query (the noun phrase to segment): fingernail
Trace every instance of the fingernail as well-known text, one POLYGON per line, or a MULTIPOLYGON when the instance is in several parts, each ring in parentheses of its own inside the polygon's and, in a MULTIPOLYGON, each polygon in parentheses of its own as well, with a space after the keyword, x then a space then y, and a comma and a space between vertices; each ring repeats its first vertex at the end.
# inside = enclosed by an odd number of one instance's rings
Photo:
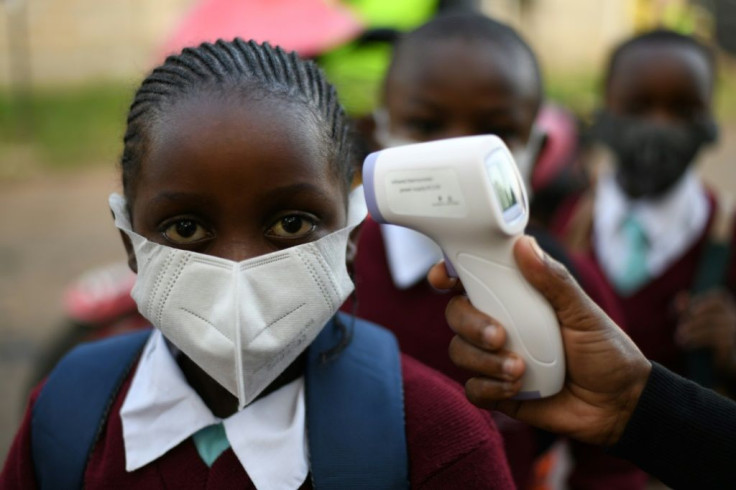
POLYGON ((546 255, 544 251, 543 251, 534 237, 531 237, 531 245, 534 251, 540 259, 540 260, 545 261, 546 259, 546 255))
POLYGON ((518 360, 512 357, 509 357, 503 361, 502 369, 504 373, 510 375, 514 375, 517 370, 518 360))
POLYGON ((492 324, 485 326, 482 333, 482 339, 485 345, 490 347, 493 346, 496 339, 495 338, 497 335, 497 330, 498 330, 496 326, 492 324))

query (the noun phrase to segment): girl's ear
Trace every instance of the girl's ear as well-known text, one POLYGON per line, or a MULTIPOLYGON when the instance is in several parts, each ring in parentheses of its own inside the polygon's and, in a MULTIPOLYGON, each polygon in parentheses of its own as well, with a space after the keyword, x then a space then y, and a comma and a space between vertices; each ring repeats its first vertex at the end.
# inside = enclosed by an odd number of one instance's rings
POLYGON ((122 240, 125 248, 128 259, 128 265, 131 270, 135 273, 137 273, 137 262, 132 243, 126 233, 122 231, 119 231, 122 240))

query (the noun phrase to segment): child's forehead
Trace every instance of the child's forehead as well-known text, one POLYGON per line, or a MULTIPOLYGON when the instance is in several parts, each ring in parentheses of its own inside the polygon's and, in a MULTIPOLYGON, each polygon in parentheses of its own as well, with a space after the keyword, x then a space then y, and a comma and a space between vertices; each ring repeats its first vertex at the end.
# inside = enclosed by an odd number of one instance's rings
MULTIPOLYGON (((710 61, 704 53, 694 47, 680 43, 652 42, 630 47, 621 53, 612 68, 609 77, 610 83, 630 87, 638 83, 642 83, 653 74, 665 74, 681 77, 689 77, 696 81, 696 85, 703 91, 708 91, 713 81, 712 67, 710 61)), ((664 83, 667 77, 661 75, 660 79, 664 83)))
POLYGON ((409 42, 396 52, 394 62, 396 68, 414 69, 437 65, 450 59, 470 59, 477 64, 493 66, 500 70, 509 76, 513 75, 513 65, 520 60, 521 56, 518 49, 511 47, 504 47, 499 41, 483 38, 470 38, 448 37, 432 39, 421 42, 417 41, 409 42))
POLYGON ((304 104, 274 96, 238 94, 226 91, 218 92, 213 91, 192 94, 169 105, 158 116, 152 128, 152 138, 153 142, 178 141, 194 144, 203 139, 225 139, 229 137, 260 138, 270 138, 278 141, 283 134, 293 134, 293 139, 313 146, 318 141, 319 125, 318 119, 304 104))
POLYGON ((210 157, 215 153, 227 159, 252 165, 256 163, 262 166, 269 165, 269 158, 258 159, 249 157, 272 153, 285 161, 304 161, 325 171, 329 164, 325 157, 324 140, 321 136, 316 120, 306 108, 275 99, 230 100, 213 96, 200 96, 181 101, 167 109, 153 126, 147 153, 142 162, 145 174, 155 170, 150 167, 182 167, 186 161, 190 166, 201 161, 205 170, 210 157))
POLYGON ((535 93, 539 82, 530 56, 515 47, 503 48, 502 44, 493 40, 481 38, 466 39, 454 37, 433 39, 423 43, 415 42, 409 43, 397 52, 386 81, 386 90, 390 92, 393 84, 440 85, 444 82, 459 77, 464 77, 470 82, 471 76, 480 82, 485 81, 492 85, 509 90, 535 93))

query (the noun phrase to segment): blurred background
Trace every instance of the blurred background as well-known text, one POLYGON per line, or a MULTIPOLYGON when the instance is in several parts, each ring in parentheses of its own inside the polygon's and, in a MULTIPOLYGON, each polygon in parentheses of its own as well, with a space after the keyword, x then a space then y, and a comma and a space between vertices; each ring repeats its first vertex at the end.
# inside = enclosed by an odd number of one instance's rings
MULTIPOLYGON (((244 19, 257 20, 259 16, 247 14, 250 3, 257 13, 264 3, 278 4, 281 0, 156 0, 0 0, 0 462, 4 459, 21 416, 38 357, 60 334, 69 311, 68 288, 84 271, 123 260, 123 250, 106 204, 107 195, 118 188, 116 167, 128 104, 138 82, 168 52, 184 41, 197 22, 216 22, 233 9, 244 19)), ((601 72, 610 47, 632 34, 661 25, 695 35, 718 47, 719 80, 716 104, 722 134, 718 146, 707 154, 700 168, 707 181, 721 190, 736 191, 736 177, 731 161, 736 155, 736 61, 731 52, 736 52, 736 0, 480 0, 475 3, 487 13, 520 29, 537 53, 542 64, 549 98, 567 107, 585 121, 598 104, 601 72)), ((369 1, 345 0, 338 7, 346 9, 353 21, 342 24, 342 30, 318 46, 291 46, 307 56, 317 56, 344 96, 349 111, 357 115, 371 110, 382 68, 382 47, 369 54, 354 51, 351 42, 369 27, 378 28, 371 34, 380 37, 382 26, 410 30, 436 11, 440 0, 384 2, 382 8, 374 8, 369 1), (344 60, 365 55, 367 61, 356 67, 344 60)), ((271 29, 298 30, 299 21, 286 10, 278 14, 291 23, 289 28, 272 21, 271 29)), ((258 20, 253 29, 266 25, 258 20)))

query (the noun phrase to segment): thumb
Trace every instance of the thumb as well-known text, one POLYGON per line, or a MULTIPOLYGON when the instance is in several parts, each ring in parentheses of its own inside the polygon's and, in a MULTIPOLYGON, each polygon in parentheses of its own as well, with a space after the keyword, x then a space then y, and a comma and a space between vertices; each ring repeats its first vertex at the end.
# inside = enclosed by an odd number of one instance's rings
MULTIPOLYGON (((586 320, 580 317, 582 312, 584 317, 586 312, 594 314, 601 313, 597 305, 586 295, 566 268, 543 252, 534 238, 527 236, 521 236, 514 245, 514 251, 515 259, 520 270, 527 281, 545 297, 555 311, 561 324, 565 324, 565 319, 570 319, 571 315, 580 320, 586 320)), ((587 328, 592 322, 578 321, 570 326, 587 328)))

